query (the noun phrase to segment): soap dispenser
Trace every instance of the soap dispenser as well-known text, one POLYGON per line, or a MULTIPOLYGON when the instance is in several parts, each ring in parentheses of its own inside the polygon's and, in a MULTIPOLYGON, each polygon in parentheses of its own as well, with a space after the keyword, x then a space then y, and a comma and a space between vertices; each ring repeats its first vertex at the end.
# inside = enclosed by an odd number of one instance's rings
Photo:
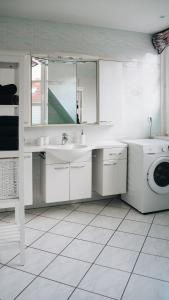
POLYGON ((87 144, 86 143, 86 135, 84 134, 84 130, 83 129, 81 130, 80 143, 83 145, 87 144))

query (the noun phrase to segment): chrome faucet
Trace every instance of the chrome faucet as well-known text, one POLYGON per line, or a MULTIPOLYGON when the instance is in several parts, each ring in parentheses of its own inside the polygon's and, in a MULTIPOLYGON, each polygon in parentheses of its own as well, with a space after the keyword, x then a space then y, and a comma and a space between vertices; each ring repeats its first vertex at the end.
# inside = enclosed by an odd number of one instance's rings
POLYGON ((68 134, 67 133, 63 133, 62 136, 62 145, 66 144, 68 141, 68 134))

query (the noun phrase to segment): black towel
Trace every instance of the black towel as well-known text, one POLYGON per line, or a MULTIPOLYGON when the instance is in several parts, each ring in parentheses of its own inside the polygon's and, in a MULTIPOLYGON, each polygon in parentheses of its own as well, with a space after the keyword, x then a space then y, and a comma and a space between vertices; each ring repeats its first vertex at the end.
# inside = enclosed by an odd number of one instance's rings
POLYGON ((3 85, 5 86, 0 85, 0 95, 12 95, 16 94, 17 90, 17 89, 16 85, 12 84, 7 84, 9 85, 3 85))
POLYGON ((0 116, 0 127, 3 128, 1 127, 11 126, 13 127, 18 126, 19 122, 19 120, 18 116, 0 116))
POLYGON ((3 138, 17 137, 18 139, 18 126, 0 126, 0 139, 3 138))
POLYGON ((20 141, 16 138, 11 137, 9 138, 1 138, 0 136, 0 151, 14 151, 18 150, 19 142, 20 141))
POLYGON ((4 95, 0 94, 0 105, 18 105, 19 103, 19 96, 15 95, 5 94, 7 95, 3 94, 4 95))

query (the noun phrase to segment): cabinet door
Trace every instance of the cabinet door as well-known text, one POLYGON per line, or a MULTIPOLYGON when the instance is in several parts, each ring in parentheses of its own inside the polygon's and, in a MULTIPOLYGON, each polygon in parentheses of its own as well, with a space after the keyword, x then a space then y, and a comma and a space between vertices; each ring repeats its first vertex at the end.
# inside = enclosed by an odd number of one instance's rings
POLYGON ((102 194, 103 196, 110 195, 121 194, 126 192, 126 171, 127 163, 126 159, 122 159, 124 160, 105 161, 103 161, 103 174, 102 181, 103 179, 102 186, 102 194))
POLYGON ((46 202, 49 203, 55 202, 68 201, 69 199, 69 164, 55 164, 51 165, 46 165, 46 202))
POLYGON ((24 204, 27 205, 31 205, 33 204, 33 200, 32 183, 32 153, 25 153, 24 158, 24 204))
POLYGON ((122 112, 123 90, 123 63, 121 62, 109 61, 99 61, 99 117, 99 123, 103 124, 106 123, 112 123, 110 124, 115 125, 119 124, 122 119, 121 116, 122 112))
POLYGON ((92 189, 91 184, 92 180, 91 175, 91 161, 89 161, 87 162, 71 163, 70 166, 70 200, 83 199, 87 198, 91 198, 91 191, 92 189))

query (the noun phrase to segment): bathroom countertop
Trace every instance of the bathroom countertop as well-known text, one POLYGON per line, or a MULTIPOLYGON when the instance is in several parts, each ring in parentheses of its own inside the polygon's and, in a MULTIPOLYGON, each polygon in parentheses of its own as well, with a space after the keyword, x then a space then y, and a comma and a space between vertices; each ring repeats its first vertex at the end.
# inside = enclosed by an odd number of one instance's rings
MULTIPOLYGON (((110 141, 99 141, 92 144, 87 144, 85 145, 91 147, 91 150, 98 149, 108 148, 115 147, 127 147, 127 145, 118 141, 114 140, 110 141)), ((47 151, 47 147, 45 145, 43 146, 29 145, 25 145, 24 150, 24 152, 45 152, 47 151)))

